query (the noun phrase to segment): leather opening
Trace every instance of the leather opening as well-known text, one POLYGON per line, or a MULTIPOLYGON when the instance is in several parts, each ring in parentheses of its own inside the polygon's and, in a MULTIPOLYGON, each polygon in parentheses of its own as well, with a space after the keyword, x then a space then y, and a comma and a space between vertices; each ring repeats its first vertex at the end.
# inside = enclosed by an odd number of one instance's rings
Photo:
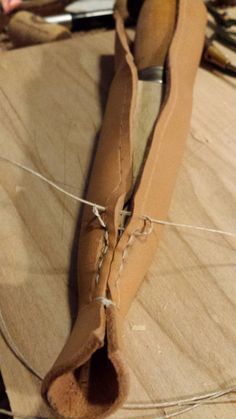
POLYGON ((108 357, 107 350, 107 343, 104 347, 95 352, 91 359, 90 376, 91 374, 90 384, 88 394, 88 399, 91 404, 106 404, 113 404, 118 396, 118 381, 116 372, 114 367, 112 363, 108 357))
POLYGON ((73 371, 68 372, 59 377, 52 383, 48 392, 48 400, 55 410, 65 417, 72 418, 97 417, 107 411, 115 402, 119 395, 119 385, 116 371, 111 361, 108 356, 107 343, 94 353, 88 362, 73 371))

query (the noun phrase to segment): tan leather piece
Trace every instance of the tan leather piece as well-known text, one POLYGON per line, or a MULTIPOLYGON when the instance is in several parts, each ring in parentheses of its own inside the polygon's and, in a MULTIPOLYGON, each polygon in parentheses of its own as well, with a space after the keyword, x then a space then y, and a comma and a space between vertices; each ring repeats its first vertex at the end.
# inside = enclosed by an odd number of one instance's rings
POLYGON ((163 227, 155 226, 151 234, 139 236, 137 233, 149 230, 151 224, 140 219, 141 215, 148 215, 154 218, 166 219, 178 170, 184 150, 191 114, 193 83, 202 51, 206 19, 206 12, 201 0, 179 0, 177 24, 168 57, 168 92, 157 123, 138 187, 134 194, 133 213, 121 237, 118 236, 119 214, 132 185, 132 128, 136 117, 135 110, 137 87, 137 70, 131 52, 121 16, 116 11, 116 73, 110 89, 105 116, 91 176, 87 198, 92 201, 106 207, 106 212, 101 214, 107 229, 102 228, 99 221, 88 207, 83 212, 79 246, 79 314, 71 335, 55 364, 44 380, 42 394, 54 409, 63 417, 84 418, 97 418, 106 416, 119 407, 128 395, 128 375, 123 356, 121 333, 123 320, 144 277, 161 238, 163 227), (98 298, 105 297, 113 301, 113 305, 105 308, 98 298))
POLYGON ((136 20, 139 13, 140 9, 142 5, 145 0, 116 0, 114 10, 120 13, 118 14, 125 20, 129 18, 130 19, 133 21, 135 21, 136 20))
POLYGON ((171 40, 173 36, 173 31, 175 27, 176 17, 176 0, 145 0, 144 4, 140 12, 139 18, 137 23, 135 45, 135 61, 139 70, 154 66, 163 66, 164 64, 171 40))
POLYGON ((194 81, 204 41, 204 33, 206 22, 206 11, 202 1, 181 0, 179 4, 179 13, 176 31, 170 48, 168 60, 169 76, 169 92, 154 132, 153 138, 137 191, 134 198, 133 214, 126 229, 117 246, 109 279, 109 287, 112 291, 112 298, 115 302, 122 295, 120 310, 122 316, 126 314, 156 250, 163 231, 163 226, 155 226, 154 231, 150 236, 137 238, 133 241, 133 245, 129 246, 127 259, 119 278, 117 288, 117 272, 122 262, 122 256, 127 248, 127 244, 130 238, 137 229, 142 229, 143 221, 138 221, 140 216, 145 215, 162 220, 166 220, 176 179, 178 169, 180 165, 189 128, 192 106, 192 94, 194 81))

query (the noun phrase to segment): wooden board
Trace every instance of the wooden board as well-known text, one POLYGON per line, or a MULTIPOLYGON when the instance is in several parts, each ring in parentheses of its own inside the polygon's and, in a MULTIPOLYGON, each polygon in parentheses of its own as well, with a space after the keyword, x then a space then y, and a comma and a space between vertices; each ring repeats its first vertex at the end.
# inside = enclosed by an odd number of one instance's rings
MULTIPOLYGON (((201 232, 169 228, 129 313, 125 326, 126 353, 131 373, 131 390, 128 401, 162 401, 205 393, 236 384, 236 335, 235 324, 236 306, 235 257, 236 239, 201 232)), ((112 75, 113 32, 108 32, 50 45, 34 47, 2 54, 0 62, 0 154, 33 168, 78 196, 82 195, 93 150, 102 118, 108 88, 112 75)), ((0 202, 1 230, 0 275, 1 311, 16 345, 35 369, 42 375, 46 373, 59 353, 69 333, 76 309, 76 226, 79 209, 78 204, 22 170, 0 160, 0 202)), ((191 131, 173 199, 169 219, 178 222, 236 231, 236 150, 235 135, 236 123, 234 111, 236 106, 235 81, 227 77, 213 75, 200 68, 195 87, 191 131)), ((27 371, 9 350, 4 341, 0 338, 0 364, 12 409, 22 414, 52 416, 40 397, 40 381, 27 371)), ((191 419, 227 419, 236 417, 235 408, 232 404, 204 406, 179 417, 191 419)), ((113 418, 154 418, 172 410, 163 409, 156 412, 118 411, 113 418)))

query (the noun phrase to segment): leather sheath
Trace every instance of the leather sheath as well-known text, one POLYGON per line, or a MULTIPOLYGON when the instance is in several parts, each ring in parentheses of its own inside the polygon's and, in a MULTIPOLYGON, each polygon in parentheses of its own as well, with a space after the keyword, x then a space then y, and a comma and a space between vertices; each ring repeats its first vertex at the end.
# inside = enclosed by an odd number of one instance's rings
POLYGON ((87 199, 105 207, 106 211, 100 214, 107 229, 102 227, 98 219, 89 207, 85 207, 83 211, 78 251, 79 305, 78 315, 71 334, 56 362, 43 381, 42 394, 54 411, 64 418, 99 418, 109 415, 123 404, 128 394, 129 382, 128 371, 125 361, 122 340, 122 324, 137 291, 149 267, 162 236, 163 226, 155 225, 149 235, 144 233, 149 231, 148 221, 140 218, 145 215, 157 219, 166 220, 178 170, 181 162, 188 133, 191 115, 193 86, 203 47, 206 21, 206 11, 202 0, 179 0, 176 25, 167 60, 167 90, 161 112, 158 117, 139 181, 134 194, 132 205, 132 214, 128 220, 123 233, 119 237, 120 212, 123 208, 132 183, 132 131, 135 119, 138 76, 137 70, 131 50, 131 43, 126 34, 123 18, 117 9, 115 13, 116 29, 115 54, 115 75, 110 88, 106 110, 89 184, 87 199), (103 304, 102 296, 108 299, 114 304, 103 304))

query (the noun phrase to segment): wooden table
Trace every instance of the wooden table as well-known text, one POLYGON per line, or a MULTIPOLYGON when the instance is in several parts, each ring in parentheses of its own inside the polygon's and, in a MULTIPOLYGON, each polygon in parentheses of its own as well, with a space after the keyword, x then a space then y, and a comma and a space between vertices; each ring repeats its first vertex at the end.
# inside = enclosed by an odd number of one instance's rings
MULTIPOLYGON (((236 330, 235 326, 236 306, 235 255, 236 239, 198 231, 166 227, 166 234, 127 318, 125 326, 126 351, 131 374, 131 390, 128 401, 163 401, 214 391, 236 384, 236 330)), ((113 69, 113 32, 90 35, 59 43, 23 49, 1 54, 0 65, 0 155, 24 164, 43 174, 73 194, 82 196, 93 149, 101 123, 108 89, 113 69)), ((80 208, 77 202, 63 195, 33 176, 10 164, 0 160, 0 201, 1 231, 0 273, 1 312, 16 346, 32 366, 42 375, 46 373, 58 355, 69 333, 76 309, 76 224, 80 208)), ((236 82, 228 77, 214 75, 200 68, 197 77, 194 94, 194 105, 190 132, 185 155, 178 179, 169 216, 170 221, 204 226, 236 232, 236 151, 235 132, 236 82)), ((12 409, 22 414, 52 416, 40 397, 40 381, 27 371, 0 338, 0 364, 12 409)), ((179 417, 190 419, 232 419, 236 417, 236 411, 233 403, 202 406, 179 417)), ((156 411, 118 411, 113 418, 155 418, 174 409, 160 409, 156 411)))

